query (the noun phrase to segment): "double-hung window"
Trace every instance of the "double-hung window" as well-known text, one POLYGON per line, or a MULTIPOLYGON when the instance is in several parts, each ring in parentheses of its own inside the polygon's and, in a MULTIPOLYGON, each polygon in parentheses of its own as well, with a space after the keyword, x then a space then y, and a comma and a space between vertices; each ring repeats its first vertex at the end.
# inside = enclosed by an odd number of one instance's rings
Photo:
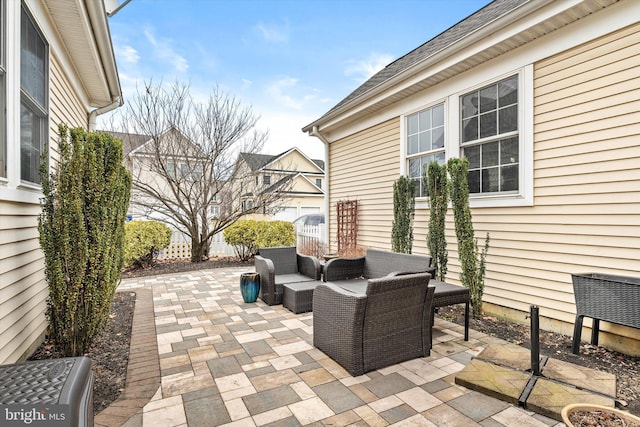
POLYGON ((5 56, 6 49, 5 45, 6 35, 5 0, 0 0, 0 178, 6 178, 7 174, 6 165, 7 161, 6 130, 7 129, 6 122, 6 65, 5 67, 6 60, 5 56))
POLYGON ((406 122, 407 136, 406 140, 407 166, 408 176, 416 182, 416 196, 419 197, 427 196, 427 183, 422 180, 423 173, 431 162, 435 161, 443 165, 445 161, 445 115, 444 103, 441 103, 409 115, 406 118, 406 122))
POLYGON ((39 170, 42 153, 44 152, 48 137, 48 47, 42 35, 29 14, 23 6, 21 13, 20 77, 20 177, 23 182, 40 184, 39 170))
POLYGON ((519 170, 520 164, 519 151, 518 100, 518 74, 507 78, 462 95, 460 99, 460 136, 461 154, 469 160, 468 180, 470 194, 502 194, 517 193, 519 189, 519 170))

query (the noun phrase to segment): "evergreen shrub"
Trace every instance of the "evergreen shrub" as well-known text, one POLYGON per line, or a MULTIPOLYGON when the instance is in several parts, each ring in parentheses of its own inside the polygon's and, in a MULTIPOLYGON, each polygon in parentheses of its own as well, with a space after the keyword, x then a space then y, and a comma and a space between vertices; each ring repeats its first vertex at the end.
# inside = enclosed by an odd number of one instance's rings
POLYGON ((394 217, 392 225, 392 250, 395 252, 410 254, 412 252, 413 236, 413 221, 415 213, 415 189, 416 185, 415 181, 405 176, 400 176, 393 185, 393 207, 394 217))
POLYGON ((130 221, 125 224, 125 265, 140 268, 146 268, 154 264, 160 250, 170 246, 172 231, 166 224, 156 221, 130 221))
POLYGON ((51 333, 59 349, 67 356, 81 356, 88 350, 94 338, 106 324, 115 290, 119 282, 124 260, 124 224, 130 196, 131 178, 122 162, 122 142, 106 134, 88 133, 82 128, 69 129, 64 125, 59 125, 59 155, 50 175, 47 166, 48 153, 45 152, 40 171, 42 180, 43 204, 38 224, 40 243, 45 256, 45 274, 49 289, 47 316, 51 333))

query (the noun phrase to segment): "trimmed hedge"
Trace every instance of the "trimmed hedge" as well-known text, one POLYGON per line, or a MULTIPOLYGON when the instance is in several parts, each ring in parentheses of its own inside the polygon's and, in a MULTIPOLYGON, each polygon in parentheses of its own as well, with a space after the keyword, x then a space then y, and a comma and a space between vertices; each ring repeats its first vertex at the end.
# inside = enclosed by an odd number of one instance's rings
POLYGON ((130 221, 125 224, 125 265, 144 268, 151 266, 155 261, 160 250, 169 246, 171 239, 171 230, 166 224, 156 221, 130 221))
POLYGON ((261 247, 266 247, 289 246, 294 245, 296 241, 295 231, 292 223, 285 221, 269 221, 247 220, 239 220, 224 230, 224 238, 227 243, 233 246, 236 253, 241 260, 245 261, 256 254, 261 247))

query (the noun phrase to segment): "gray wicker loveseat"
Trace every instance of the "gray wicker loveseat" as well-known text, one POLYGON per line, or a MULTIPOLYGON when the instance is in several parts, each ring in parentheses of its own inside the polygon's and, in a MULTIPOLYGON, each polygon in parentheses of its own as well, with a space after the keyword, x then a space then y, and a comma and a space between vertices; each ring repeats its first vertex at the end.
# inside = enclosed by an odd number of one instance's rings
POLYGON ((318 281, 321 277, 321 266, 318 260, 314 257, 304 255, 297 253, 295 245, 290 247, 286 247, 264 248, 260 250, 260 254, 255 256, 255 266, 256 272, 260 274, 260 289, 259 298, 268 305, 281 304, 283 295, 283 284, 313 281, 318 281))

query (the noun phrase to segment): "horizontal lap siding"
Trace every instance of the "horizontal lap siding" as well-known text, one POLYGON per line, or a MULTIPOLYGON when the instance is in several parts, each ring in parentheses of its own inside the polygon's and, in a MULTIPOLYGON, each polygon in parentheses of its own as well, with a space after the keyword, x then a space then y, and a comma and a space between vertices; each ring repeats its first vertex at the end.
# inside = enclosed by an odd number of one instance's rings
MULTIPOLYGON (((534 78, 534 206, 526 208, 506 208, 474 209, 473 216, 477 237, 484 237, 486 230, 491 232, 491 246, 489 252, 485 296, 487 302, 528 311, 530 303, 541 306, 541 315, 567 322, 574 322, 575 308, 570 273, 595 271, 640 277, 640 167, 640 63, 637 58, 640 53, 640 25, 635 25, 536 63, 534 78)), ((616 332, 635 338, 640 338, 638 330, 615 328, 616 332)))
MULTIPOLYGON (((26 357, 39 342, 47 327, 45 314, 48 291, 44 273, 44 257, 39 245, 39 236, 37 228, 37 220, 41 210, 38 204, 19 203, 0 200, 0 344, 0 364, 14 362, 26 357)), ((50 90, 49 94, 50 116, 50 145, 53 158, 57 158, 57 127, 59 123, 64 123, 71 127, 86 127, 87 113, 56 58, 52 53, 50 65, 50 90)))
POLYGON ((395 118, 330 144, 329 162, 331 166, 330 185, 330 222, 330 240, 332 249, 337 249, 336 231, 338 226, 335 222, 337 202, 345 200, 358 200, 358 245, 369 248, 390 249, 391 224, 393 219, 393 184, 399 175, 399 140, 400 136, 399 119, 395 118))
POLYGON ((46 328, 45 312, 46 308, 47 289, 44 274, 43 254, 39 246, 37 226, 37 219, 41 209, 38 205, 0 201, 0 343, 0 363, 10 363, 19 360, 33 347, 46 328))

